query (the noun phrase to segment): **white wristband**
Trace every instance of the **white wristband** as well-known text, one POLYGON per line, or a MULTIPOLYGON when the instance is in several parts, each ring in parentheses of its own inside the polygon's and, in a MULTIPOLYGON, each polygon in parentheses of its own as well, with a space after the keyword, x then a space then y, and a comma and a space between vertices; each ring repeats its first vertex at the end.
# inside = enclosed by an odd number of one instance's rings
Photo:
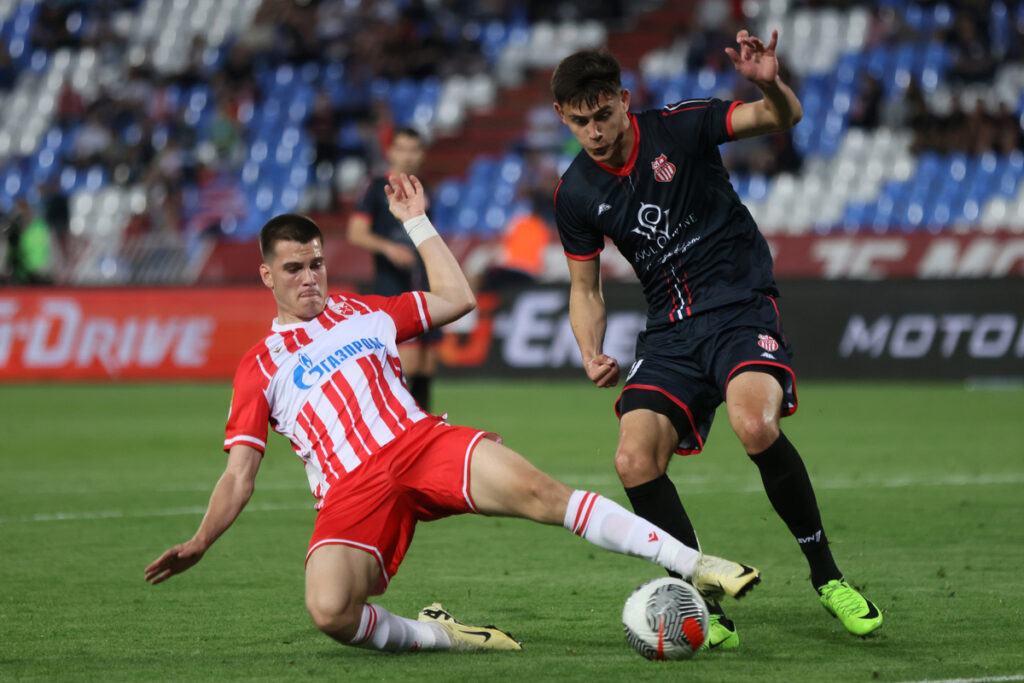
POLYGON ((426 215, 418 215, 404 222, 403 225, 407 233, 416 247, 418 248, 422 242, 430 238, 438 235, 436 230, 426 215))

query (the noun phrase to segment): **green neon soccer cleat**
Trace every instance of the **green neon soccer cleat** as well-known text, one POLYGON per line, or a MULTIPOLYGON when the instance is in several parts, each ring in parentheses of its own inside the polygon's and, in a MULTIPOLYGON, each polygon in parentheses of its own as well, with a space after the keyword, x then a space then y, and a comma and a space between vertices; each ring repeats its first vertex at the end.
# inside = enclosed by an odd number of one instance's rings
POLYGON ((731 649, 739 647, 739 639, 737 630, 734 623, 722 614, 710 614, 709 621, 708 637, 705 640, 700 649, 702 650, 715 649, 731 649))
POLYGON ((876 606, 864 597, 844 580, 833 580, 818 588, 821 603, 826 610, 840 621, 851 634, 862 636, 867 635, 881 626, 883 621, 883 616, 876 606))

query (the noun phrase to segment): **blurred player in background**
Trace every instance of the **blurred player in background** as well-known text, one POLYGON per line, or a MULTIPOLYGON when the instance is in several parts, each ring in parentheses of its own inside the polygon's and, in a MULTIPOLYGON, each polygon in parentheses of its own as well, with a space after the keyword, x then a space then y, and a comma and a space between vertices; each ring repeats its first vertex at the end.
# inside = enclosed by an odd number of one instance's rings
MULTIPOLYGON (((397 128, 394 133, 387 154, 390 169, 389 173, 372 180, 349 221, 348 238, 350 242, 371 252, 374 256, 375 274, 372 293, 383 296, 396 296, 402 293, 424 289, 427 285, 426 274, 423 264, 402 226, 390 213, 385 189, 388 185, 388 174, 417 174, 425 158, 424 140, 419 132, 411 128, 397 128)), ((410 392, 420 407, 430 413, 431 382, 437 366, 436 344, 441 340, 440 330, 431 330, 403 344, 400 349, 402 364, 407 376, 410 392)))
MULTIPOLYGON (((551 79, 556 111, 584 148, 564 174, 555 195, 556 222, 568 260, 571 282, 570 317, 588 377, 599 387, 615 387, 620 373, 617 361, 602 352, 606 313, 602 295, 599 256, 607 235, 630 262, 642 284, 648 304, 647 326, 638 338, 636 357, 616 406, 621 426, 614 465, 636 512, 695 548, 699 540, 666 470, 673 453, 697 453, 703 448, 716 409, 724 400, 732 428, 759 470, 770 502, 796 538, 809 563, 812 582, 824 607, 857 636, 871 632, 883 623, 880 611, 844 581, 829 548, 813 489, 800 455, 780 430, 779 419, 797 410, 795 379, 775 300, 778 293, 768 246, 728 180, 717 146, 730 140, 787 130, 801 120, 801 104, 778 76, 775 31, 769 45, 741 30, 737 36, 739 51, 726 48, 738 72, 761 90, 764 99, 750 104, 709 99, 689 100, 638 114, 629 114, 630 92, 621 88, 619 63, 607 53, 587 50, 563 59, 551 79)), ((709 604, 713 616, 708 645, 727 648, 740 644, 735 626, 716 604, 709 604)))
POLYGON ((322 236, 316 224, 304 217, 286 213, 271 220, 261 229, 262 281, 273 293, 279 310, 270 334, 245 355, 236 374, 224 448, 229 452, 226 469, 216 486, 199 529, 191 540, 167 550, 145 569, 146 580, 156 584, 195 565, 213 543, 235 520, 251 496, 266 444, 268 424, 287 437, 304 464, 319 509, 306 560, 306 606, 321 631, 342 643, 387 651, 434 649, 438 650, 521 649, 520 643, 496 628, 461 625, 436 602, 421 611, 417 620, 396 616, 366 599, 385 590, 409 547, 417 521, 464 513, 521 517, 566 528, 604 549, 643 557, 685 577, 706 594, 741 596, 760 579, 756 569, 700 553, 615 503, 590 491, 574 491, 548 476, 483 431, 451 425, 421 410, 405 387, 396 344, 468 313, 476 300, 459 265, 425 216, 425 194, 417 178, 404 175, 392 177, 386 190, 391 209, 424 260, 430 289, 392 296, 327 296, 322 236))

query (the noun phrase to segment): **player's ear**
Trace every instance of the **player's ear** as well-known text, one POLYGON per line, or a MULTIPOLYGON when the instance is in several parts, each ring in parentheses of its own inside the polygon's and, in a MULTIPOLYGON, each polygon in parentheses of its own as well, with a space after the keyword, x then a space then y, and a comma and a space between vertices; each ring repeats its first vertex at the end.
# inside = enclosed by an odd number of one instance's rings
POLYGON ((630 103, 631 95, 629 89, 623 88, 620 94, 620 99, 622 103, 624 110, 628 112, 630 103))
POLYGON ((559 117, 563 123, 566 123, 564 114, 560 105, 558 102, 554 102, 553 105, 554 110, 559 117))
POLYGON ((265 286, 273 291, 274 286, 272 273, 270 267, 266 263, 262 263, 259 267, 260 276, 265 286))

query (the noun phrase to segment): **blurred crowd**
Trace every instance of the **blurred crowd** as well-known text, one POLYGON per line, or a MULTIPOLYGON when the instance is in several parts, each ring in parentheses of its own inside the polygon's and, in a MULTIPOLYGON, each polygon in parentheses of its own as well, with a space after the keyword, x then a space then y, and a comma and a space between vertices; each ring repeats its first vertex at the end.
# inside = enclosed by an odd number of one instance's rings
MULTIPOLYGON (((625 0, 378 0, 265 0, 247 30, 219 45, 208 45, 200 35, 193 38, 180 68, 168 73, 155 67, 152 47, 133 42, 115 19, 118 12, 139 9, 142 0, 43 0, 30 33, 31 49, 92 48, 102 64, 126 66, 124 80, 82 92, 68 79, 55 102, 55 125, 75 139, 62 163, 82 172, 100 168, 107 183, 145 187, 145 209, 132 217, 128 234, 159 234, 181 239, 197 234, 219 234, 224 220, 246 210, 239 177, 247 152, 246 126, 262 99, 259 75, 282 64, 342 64, 346 96, 340 105, 325 92, 319 92, 304 124, 317 153, 313 163, 334 163, 347 154, 361 157, 370 169, 380 168, 393 125, 387 105, 373 95, 374 79, 416 79, 488 72, 491 65, 479 39, 480 28, 493 18, 508 23, 601 18, 614 24, 629 11, 625 0), (338 143, 338 129, 354 122, 358 136, 346 147, 338 143)), ((955 96, 946 108, 938 110, 914 82, 898 97, 887 99, 877 78, 865 77, 851 108, 850 124, 865 128, 892 126, 913 129, 916 150, 1008 153, 1024 146, 1018 113, 1005 104, 995 111, 978 102, 965 106, 955 96)), ((993 24, 990 0, 946 0, 954 17, 947 27, 927 36, 917 35, 887 3, 873 3, 869 47, 911 39, 944 42, 954 55, 949 73, 954 83, 989 82, 999 64, 1024 58, 1024 17, 1017 16, 1019 3, 1007 3, 1006 25, 993 24)), ((69 241, 68 200, 56 180, 32 190, 31 196, 12 207, 2 221, 4 253, 0 278, 31 281, 26 268, 34 259, 16 255, 33 240, 28 226, 45 224, 55 252, 69 241)), ((730 69, 724 50, 745 23, 741 2, 709 3, 687 36, 686 69, 730 69)), ((555 159, 575 149, 548 113, 539 110, 527 126, 524 144, 533 178, 543 178, 522 192, 532 206, 557 174, 555 159)), ((723 147, 730 171, 769 174, 797 171, 803 162, 789 132, 723 147)), ((19 76, 8 49, 0 49, 0 91, 10 91, 19 76)), ((829 6, 845 10, 850 3, 834 0, 791 0, 789 8, 829 6)), ((750 84, 740 81, 731 97, 748 100, 760 97, 750 84)), ((639 87, 635 100, 638 105, 658 106, 639 87)), ((800 81, 788 70, 784 78, 799 92, 800 81)), ((916 3, 930 8, 935 2, 922 0, 916 3)))

